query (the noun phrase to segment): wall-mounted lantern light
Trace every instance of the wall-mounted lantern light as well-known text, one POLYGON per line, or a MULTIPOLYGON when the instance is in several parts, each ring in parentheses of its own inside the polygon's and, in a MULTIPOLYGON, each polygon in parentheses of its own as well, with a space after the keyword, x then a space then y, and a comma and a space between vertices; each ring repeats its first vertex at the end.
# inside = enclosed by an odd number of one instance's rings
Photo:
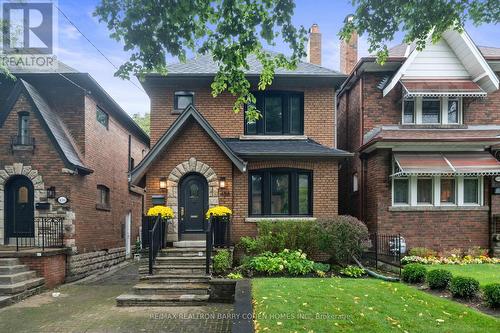
POLYGON ((53 185, 52 187, 47 188, 46 193, 48 199, 55 199, 56 197, 56 189, 53 185))
POLYGON ((167 187, 167 181, 166 177, 161 177, 159 181, 159 188, 162 189, 166 189, 167 187))
POLYGON ((223 189, 226 187, 226 178, 224 177, 220 177, 219 182, 219 186, 222 190, 223 189))

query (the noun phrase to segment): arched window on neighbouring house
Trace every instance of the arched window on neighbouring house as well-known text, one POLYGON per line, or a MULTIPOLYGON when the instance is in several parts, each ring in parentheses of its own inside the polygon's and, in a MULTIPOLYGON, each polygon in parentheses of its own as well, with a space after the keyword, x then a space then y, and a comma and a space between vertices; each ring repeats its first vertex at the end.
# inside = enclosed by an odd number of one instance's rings
POLYGON ((107 186, 103 185, 97 185, 97 199, 96 208, 100 210, 109 210, 111 209, 110 202, 110 190, 107 186))

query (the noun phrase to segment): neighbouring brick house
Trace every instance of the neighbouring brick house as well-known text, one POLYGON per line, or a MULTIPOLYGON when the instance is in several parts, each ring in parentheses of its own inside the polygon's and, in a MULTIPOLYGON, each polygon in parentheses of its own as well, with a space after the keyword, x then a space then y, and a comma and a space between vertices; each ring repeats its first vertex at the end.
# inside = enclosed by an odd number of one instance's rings
POLYGON ((357 36, 341 44, 341 71, 350 75, 337 94, 338 118, 338 147, 355 153, 355 157, 342 165, 340 180, 340 212, 356 216, 366 222, 371 232, 386 234, 402 234, 409 248, 422 246, 443 251, 458 248, 466 249, 475 246, 496 248, 500 224, 495 221, 500 213, 500 170, 500 165, 497 160, 500 141, 500 96, 498 74, 500 70, 500 49, 476 46, 466 32, 447 31, 438 43, 429 43, 421 52, 412 45, 402 44, 390 49, 387 62, 382 66, 377 63, 375 57, 364 57, 357 61, 357 36))
POLYGON ((139 231, 142 212, 143 189, 128 187, 128 171, 146 155, 149 148, 149 138, 88 73, 80 73, 62 64, 58 72, 34 73, 13 73, 18 80, 2 79, 1 84, 0 107, 0 255, 21 257, 21 261, 39 272, 50 286, 85 276, 101 268, 116 264, 129 255, 139 231), (16 256, 16 245, 21 245, 16 256))
MULTIPOLYGON (((212 98, 210 85, 218 68, 209 55, 200 56, 183 63, 169 66, 168 75, 147 75, 143 85, 151 100, 151 151, 131 173, 131 182, 135 185, 146 184, 145 205, 147 209, 156 204, 164 204, 173 208, 175 215, 173 226, 169 227, 168 241, 201 239, 204 226, 204 214, 209 207, 219 204, 231 208, 233 212, 231 227, 233 242, 243 235, 254 235, 258 219, 281 218, 301 220, 336 216, 338 211, 338 162, 352 155, 336 148, 335 109, 335 92, 346 76, 321 66, 321 36, 318 25, 310 29, 309 62, 300 62, 296 70, 278 70, 271 87, 264 92, 256 92, 257 106, 264 116, 254 124, 246 124, 244 112, 232 113, 235 98, 227 93, 212 98)), ((255 88, 261 68, 260 63, 250 56, 247 74, 255 88)))

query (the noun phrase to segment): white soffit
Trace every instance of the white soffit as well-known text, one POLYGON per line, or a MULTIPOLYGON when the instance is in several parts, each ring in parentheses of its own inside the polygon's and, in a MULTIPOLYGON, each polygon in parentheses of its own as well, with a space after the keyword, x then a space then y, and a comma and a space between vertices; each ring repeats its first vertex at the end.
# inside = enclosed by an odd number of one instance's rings
POLYGON ((445 79, 469 79, 475 82, 485 91, 489 93, 499 89, 499 80, 478 49, 466 32, 460 33, 453 30, 449 30, 443 34, 443 38, 438 43, 434 44, 429 40, 428 45, 424 50, 420 51, 416 49, 409 54, 408 58, 392 78, 383 91, 383 96, 385 96, 396 86, 400 79, 420 79, 427 78, 434 79, 438 78, 445 79))

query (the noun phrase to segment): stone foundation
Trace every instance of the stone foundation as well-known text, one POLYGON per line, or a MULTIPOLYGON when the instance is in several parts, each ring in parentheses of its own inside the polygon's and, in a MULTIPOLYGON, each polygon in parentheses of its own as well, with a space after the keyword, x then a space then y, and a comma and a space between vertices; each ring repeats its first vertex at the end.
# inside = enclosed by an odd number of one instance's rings
POLYGON ((118 264, 126 260, 125 248, 123 247, 112 249, 86 253, 68 256, 67 263, 66 282, 74 281, 98 272, 102 270, 118 264))

